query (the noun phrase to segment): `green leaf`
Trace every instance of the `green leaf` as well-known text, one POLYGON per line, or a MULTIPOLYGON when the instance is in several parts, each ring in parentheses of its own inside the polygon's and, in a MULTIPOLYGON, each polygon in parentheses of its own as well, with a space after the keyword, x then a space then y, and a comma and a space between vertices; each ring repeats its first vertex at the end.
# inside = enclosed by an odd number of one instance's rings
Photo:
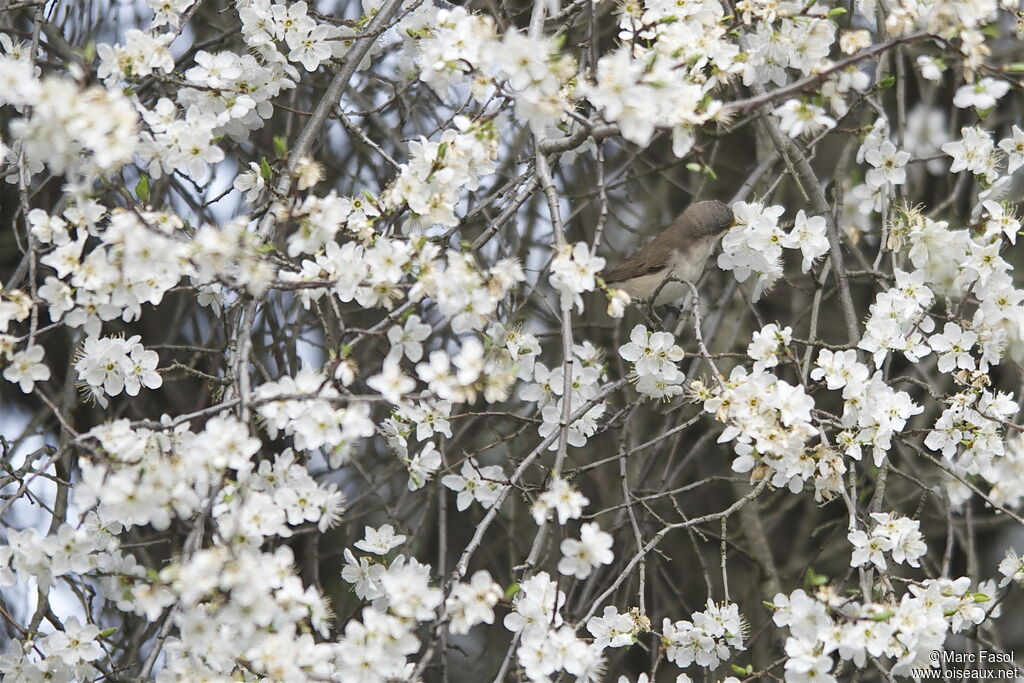
POLYGON ((108 638, 112 635, 117 632, 118 629, 115 627, 111 627, 101 631, 98 635, 102 638, 108 638))
POLYGON ((974 601, 979 603, 983 602, 987 602, 992 599, 986 594, 978 592, 979 593, 974 593, 972 597, 973 597, 974 601))
POLYGON ((260 158, 260 175, 264 180, 269 182, 271 180, 272 172, 271 168, 265 156, 260 158))
POLYGON ((148 203, 150 196, 150 186, 148 176, 143 175, 136 184, 134 190, 138 199, 144 203, 148 203))
POLYGON ((768 601, 762 601, 763 606, 764 606, 769 609, 774 610, 778 608, 772 602, 768 601))
POLYGON ((702 166, 698 163, 694 162, 690 162, 685 165, 686 169, 692 172, 699 172, 702 170, 702 166))
POLYGON ((875 614, 869 617, 873 621, 878 622, 887 620, 890 617, 895 613, 893 610, 885 610, 885 611, 875 614))
POLYGON ((281 158, 286 157, 288 148, 287 139, 283 136, 273 136, 273 145, 276 157, 281 158))
POLYGON ((505 599, 510 600, 521 590, 521 586, 517 583, 513 583, 508 586, 505 591, 505 599))
POLYGON ((753 672, 752 665, 748 664, 747 666, 741 667, 735 664, 731 664, 731 668, 733 672, 739 675, 745 676, 749 675, 753 672))
POLYGON ((877 87, 878 90, 885 90, 891 88, 895 84, 896 80, 895 76, 890 75, 884 78, 878 82, 877 87))
POLYGON ((829 18, 834 18, 846 14, 847 10, 843 7, 835 7, 828 11, 826 16, 829 18))
POLYGON ((814 572, 813 568, 807 568, 806 580, 809 585, 814 586, 821 586, 827 584, 829 580, 829 577, 825 575, 820 575, 814 572))

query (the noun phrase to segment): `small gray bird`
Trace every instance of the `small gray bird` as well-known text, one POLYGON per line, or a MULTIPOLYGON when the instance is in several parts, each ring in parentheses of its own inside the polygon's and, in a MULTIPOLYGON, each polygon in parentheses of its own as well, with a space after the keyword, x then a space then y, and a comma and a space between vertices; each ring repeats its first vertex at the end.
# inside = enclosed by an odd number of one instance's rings
MULTIPOLYGON (((705 264, 717 240, 734 222, 734 215, 730 208, 722 202, 713 200, 693 203, 668 227, 638 252, 626 259, 604 277, 605 282, 612 287, 624 290, 633 300, 650 298, 668 277, 696 283, 704 269, 705 264)), ((681 299, 688 291, 686 286, 678 282, 667 282, 660 290, 654 304, 663 305, 681 299)))

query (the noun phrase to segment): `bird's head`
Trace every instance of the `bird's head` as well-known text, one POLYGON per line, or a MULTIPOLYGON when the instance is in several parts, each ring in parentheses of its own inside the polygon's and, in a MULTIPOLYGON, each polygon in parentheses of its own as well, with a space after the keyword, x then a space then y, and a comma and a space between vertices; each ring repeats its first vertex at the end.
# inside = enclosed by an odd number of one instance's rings
POLYGON ((695 236, 702 237, 717 237, 733 226, 735 219, 733 212, 725 203, 715 200, 697 202, 688 207, 680 218, 681 222, 690 226, 695 236))

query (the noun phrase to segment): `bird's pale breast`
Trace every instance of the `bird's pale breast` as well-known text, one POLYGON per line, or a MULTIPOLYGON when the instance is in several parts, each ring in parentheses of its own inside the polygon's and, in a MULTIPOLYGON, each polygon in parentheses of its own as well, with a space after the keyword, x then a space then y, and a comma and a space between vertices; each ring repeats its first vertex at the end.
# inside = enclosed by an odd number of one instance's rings
POLYGON ((611 285, 626 292, 634 299, 648 299, 657 291, 656 305, 663 305, 677 301, 688 294, 688 287, 680 282, 669 282, 662 286, 663 282, 668 278, 696 283, 703 271, 705 263, 715 243, 714 239, 691 242, 686 249, 672 249, 667 263, 667 267, 659 271, 615 282, 611 285))

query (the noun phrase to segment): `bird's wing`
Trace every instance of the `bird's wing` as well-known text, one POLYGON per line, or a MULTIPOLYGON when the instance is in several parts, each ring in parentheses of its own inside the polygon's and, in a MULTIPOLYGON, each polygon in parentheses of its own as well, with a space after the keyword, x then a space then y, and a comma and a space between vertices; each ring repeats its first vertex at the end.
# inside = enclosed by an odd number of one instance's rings
POLYGON ((623 281, 664 270, 667 266, 672 250, 668 237, 663 232, 638 252, 628 258, 603 277, 606 282, 610 283, 623 281))

